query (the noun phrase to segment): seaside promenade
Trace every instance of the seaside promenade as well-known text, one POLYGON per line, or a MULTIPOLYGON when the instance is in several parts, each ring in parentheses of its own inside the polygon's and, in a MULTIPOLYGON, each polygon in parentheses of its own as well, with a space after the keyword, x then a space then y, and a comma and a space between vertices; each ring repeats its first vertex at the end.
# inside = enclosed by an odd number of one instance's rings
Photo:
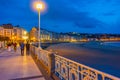
POLYGON ((17 52, 15 52, 12 50, 13 51, 9 51, 6 49, 0 49, 0 80, 45 80, 45 78, 41 72, 38 68, 36 64, 34 62, 31 56, 30 55, 28 56, 24 55, 26 56, 21 56, 19 47, 17 50, 17 52))
POLYGON ((30 46, 30 51, 31 55, 27 56, 26 55, 22 56, 20 54, 20 48, 17 49, 17 53, 13 51, 15 50, 9 51, 6 49, 0 49, 0 75, 0 80, 53 80, 51 79, 58 80, 120 80, 119 75, 120 70, 119 67, 119 52, 120 52, 119 48, 108 47, 100 44, 100 45, 95 43, 94 45, 90 44, 82 44, 65 43, 63 44, 57 44, 47 48, 46 50, 41 50, 37 47, 33 45, 30 46), (61 51, 63 52, 58 52, 61 51), (84 63, 87 62, 89 63, 84 63), (40 68, 41 66, 41 70, 40 68))

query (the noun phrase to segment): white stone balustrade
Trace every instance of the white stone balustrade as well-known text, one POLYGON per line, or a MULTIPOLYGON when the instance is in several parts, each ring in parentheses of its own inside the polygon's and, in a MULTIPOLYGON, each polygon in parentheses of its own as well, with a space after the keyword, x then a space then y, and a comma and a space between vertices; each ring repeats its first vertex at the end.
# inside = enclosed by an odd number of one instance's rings
POLYGON ((61 80, 120 80, 120 78, 115 77, 111 75, 105 73, 89 67, 84 65, 71 60, 58 55, 55 55, 55 73, 59 78, 60 76, 61 80))
POLYGON ((31 46, 31 50, 32 54, 35 54, 33 55, 37 56, 37 59, 44 65, 45 71, 46 69, 49 75, 50 73, 51 67, 51 63, 50 56, 49 56, 51 53, 45 50, 41 50, 37 47, 33 46, 31 46))
POLYGON ((114 76, 110 75, 95 69, 89 67, 84 65, 71 60, 55 54, 52 54, 55 56, 53 57, 50 56, 51 52, 49 52, 45 50, 40 50, 36 47, 35 46, 31 46, 31 52, 38 56, 38 61, 39 59, 41 63, 45 65, 45 69, 46 67, 47 69, 50 74, 50 76, 52 72, 62 80, 120 80, 120 78, 118 78, 114 76), (54 67, 54 68, 51 67, 55 66, 54 67), (54 61, 54 66, 53 64, 54 61), (55 70, 50 70, 53 69, 55 70))

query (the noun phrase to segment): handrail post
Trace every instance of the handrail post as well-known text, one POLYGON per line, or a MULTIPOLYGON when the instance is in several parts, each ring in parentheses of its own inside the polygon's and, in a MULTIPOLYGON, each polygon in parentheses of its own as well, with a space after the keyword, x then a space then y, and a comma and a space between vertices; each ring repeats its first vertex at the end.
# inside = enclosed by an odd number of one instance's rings
POLYGON ((49 58, 49 76, 53 76, 52 75, 55 71, 55 58, 54 53, 50 53, 48 54, 49 58))

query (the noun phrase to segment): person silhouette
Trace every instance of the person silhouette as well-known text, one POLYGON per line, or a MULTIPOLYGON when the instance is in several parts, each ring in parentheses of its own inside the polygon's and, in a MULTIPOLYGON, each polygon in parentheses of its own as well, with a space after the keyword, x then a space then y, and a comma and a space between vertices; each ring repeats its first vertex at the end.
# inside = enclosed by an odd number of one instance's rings
POLYGON ((21 51, 21 55, 24 56, 24 43, 22 41, 20 44, 21 51))
POLYGON ((29 42, 27 42, 26 47, 26 54, 29 55, 30 46, 29 42))

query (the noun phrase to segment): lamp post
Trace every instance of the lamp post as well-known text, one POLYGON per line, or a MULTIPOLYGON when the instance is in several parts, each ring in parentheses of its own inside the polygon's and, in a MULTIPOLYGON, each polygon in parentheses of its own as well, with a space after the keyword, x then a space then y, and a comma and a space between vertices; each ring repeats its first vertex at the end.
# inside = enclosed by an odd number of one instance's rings
POLYGON ((45 2, 44 2, 41 0, 39 1, 37 0, 33 2, 33 9, 38 11, 38 46, 41 50, 40 37, 40 16, 41 12, 45 10, 46 9, 46 5, 45 2))
POLYGON ((39 2, 36 6, 36 7, 38 10, 38 40, 39 44, 38 42, 38 47, 41 48, 40 37, 40 9, 42 8, 42 4, 39 4, 39 2))
POLYGON ((41 45, 40 40, 41 36, 40 38, 40 13, 43 8, 43 3, 39 2, 36 4, 36 7, 38 11, 38 28, 39 26, 38 31, 38 38, 39 44, 38 42, 38 46, 41 50, 41 45))

